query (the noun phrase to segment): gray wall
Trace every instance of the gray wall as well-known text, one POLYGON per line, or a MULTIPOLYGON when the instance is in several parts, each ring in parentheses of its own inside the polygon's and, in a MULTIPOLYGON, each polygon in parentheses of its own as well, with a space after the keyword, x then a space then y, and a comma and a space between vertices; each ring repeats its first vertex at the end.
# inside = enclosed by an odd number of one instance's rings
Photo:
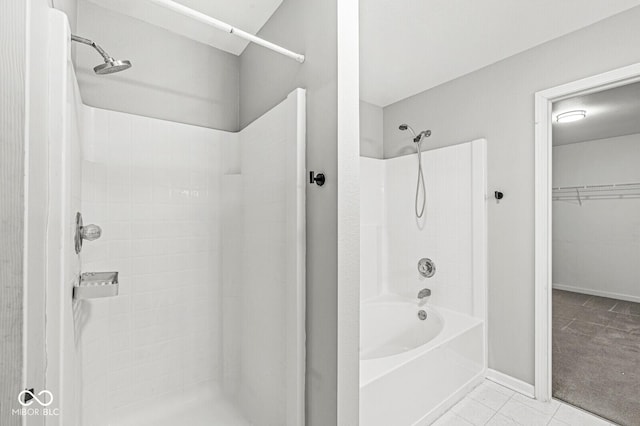
POLYGON ((26 44, 25 34, 26 12, 26 3, 21 1, 2 1, 0 5, 0 50, 4 59, 0 62, 0 142, 0 341, 0 424, 4 426, 21 425, 20 417, 11 415, 11 408, 19 408, 17 401, 18 393, 21 389, 22 375, 23 274, 24 180, 25 78, 26 44))
POLYGON ((360 100, 360 156, 381 159, 383 158, 383 108, 360 100))
POLYGON ((426 147, 435 148, 483 137, 488 139, 488 191, 502 190, 506 197, 498 204, 489 200, 489 366, 532 384, 534 379, 534 92, 640 61, 640 6, 467 75, 384 108, 384 158, 408 154, 413 149, 396 127, 404 121, 417 129, 429 128, 434 132, 426 147))
POLYGON ((307 169, 326 172, 327 182, 323 187, 307 186, 307 327, 306 417, 308 426, 324 426, 336 424, 337 396, 337 178, 337 8, 335 0, 286 0, 260 32, 260 36, 295 51, 306 54, 307 60, 303 65, 257 46, 249 46, 241 56, 240 75, 240 123, 242 128, 283 100, 289 92, 298 87, 307 88, 307 169))
MULTIPOLYGON (((102 62, 100 56, 90 46, 75 46, 77 72, 83 103, 96 107, 230 131, 238 131, 238 101, 239 57, 175 34, 139 20, 104 9, 90 2, 83 1, 78 3, 77 34, 94 40, 117 59, 130 59, 133 64, 133 68, 117 74, 104 76, 94 75, 92 68, 102 62)), ((69 11, 73 11, 73 2, 56 0, 69 11)))

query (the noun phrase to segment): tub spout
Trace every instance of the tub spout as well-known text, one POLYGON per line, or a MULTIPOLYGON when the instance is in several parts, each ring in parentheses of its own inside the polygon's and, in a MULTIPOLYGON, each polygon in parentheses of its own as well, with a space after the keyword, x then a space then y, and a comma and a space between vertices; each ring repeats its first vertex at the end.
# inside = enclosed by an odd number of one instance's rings
POLYGON ((431 290, 427 288, 420 290, 420 292, 418 294, 418 299, 423 299, 427 297, 431 296, 431 290))

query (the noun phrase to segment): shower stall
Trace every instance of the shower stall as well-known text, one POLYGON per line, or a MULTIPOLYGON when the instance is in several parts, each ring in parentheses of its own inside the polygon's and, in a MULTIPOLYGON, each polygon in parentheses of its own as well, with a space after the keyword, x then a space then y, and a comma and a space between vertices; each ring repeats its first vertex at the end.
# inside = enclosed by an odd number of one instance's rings
MULTIPOLYGON (((49 110, 56 114, 49 127, 48 163, 49 187, 46 236, 42 238, 47 250, 45 382, 61 415, 47 418, 47 425, 83 426, 130 425, 302 425, 304 421, 305 333, 305 90, 295 89, 283 101, 240 132, 228 132, 90 107, 83 104, 70 58, 71 35, 64 14, 50 10, 49 110), (108 285, 112 298, 89 289, 81 299, 73 294, 82 273, 119 272, 108 285), (86 224, 99 225, 102 235, 93 241, 85 240, 77 255, 74 240, 76 213, 81 212, 86 224)), ((107 63, 124 63, 103 55, 107 63)))

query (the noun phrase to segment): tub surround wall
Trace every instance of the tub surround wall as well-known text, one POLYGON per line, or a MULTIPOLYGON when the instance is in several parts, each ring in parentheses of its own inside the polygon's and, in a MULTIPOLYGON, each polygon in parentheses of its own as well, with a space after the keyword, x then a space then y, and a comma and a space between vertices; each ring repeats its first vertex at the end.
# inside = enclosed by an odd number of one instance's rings
POLYGON ((388 262, 387 275, 382 278, 388 291, 416 300, 420 288, 429 287, 432 291, 430 303, 469 315, 473 315, 472 238, 472 179, 471 144, 466 143, 444 149, 429 151, 422 154, 424 175, 427 189, 427 204, 423 219, 416 220, 414 204, 417 169, 417 160, 415 156, 408 156, 387 160, 386 183, 385 189, 387 216, 387 246, 388 262), (418 259, 427 257, 433 260, 436 266, 436 274, 431 278, 422 278, 417 269, 418 259))
MULTIPOLYGON (((475 159, 473 146, 485 142, 479 141, 423 152, 422 156, 427 192, 427 206, 422 220, 416 220, 414 206, 417 172, 417 160, 415 155, 386 160, 361 158, 361 235, 361 299, 367 299, 379 294, 390 293, 417 300, 418 291, 426 287, 433 291, 428 303, 470 315, 484 316, 483 309, 475 306, 476 292, 484 286, 474 274, 474 241, 482 238, 474 227, 474 191, 484 195, 483 171, 476 170, 482 166, 482 155, 475 159), (432 259, 436 265, 436 274, 431 278, 424 278, 417 272, 417 261, 424 257, 432 259)), ((482 227, 482 223, 478 223, 475 228, 482 227)), ((484 208, 485 204, 483 199, 480 205, 484 208)))
POLYGON ((387 252, 382 250, 386 234, 385 180, 386 174, 386 161, 361 157, 360 164, 361 229, 360 234, 360 275, 361 279, 360 292, 360 301, 366 300, 380 295, 383 291, 383 277, 386 273, 387 264, 384 260, 387 252))
POLYGON ((384 108, 384 147, 385 159, 408 154, 412 148, 407 146, 406 135, 398 130, 398 125, 406 121, 415 128, 429 128, 434 132, 428 143, 429 149, 448 145, 482 136, 488 139, 488 178, 490 191, 502 190, 506 197, 499 203, 489 202, 489 305, 493 307, 489 314, 490 342, 490 367, 528 383, 534 380, 534 222, 534 92, 638 62, 640 58, 637 41, 640 37, 640 6, 627 11, 494 64, 384 108))
MULTIPOLYGON (((640 252, 640 239, 636 231, 640 228, 640 199, 610 199, 606 200, 583 200, 582 205, 576 201, 553 201, 553 284, 557 288, 620 299, 640 302, 640 264, 637 260, 640 252)), ((595 185, 640 182, 640 134, 557 146, 553 147, 553 186, 595 185)))

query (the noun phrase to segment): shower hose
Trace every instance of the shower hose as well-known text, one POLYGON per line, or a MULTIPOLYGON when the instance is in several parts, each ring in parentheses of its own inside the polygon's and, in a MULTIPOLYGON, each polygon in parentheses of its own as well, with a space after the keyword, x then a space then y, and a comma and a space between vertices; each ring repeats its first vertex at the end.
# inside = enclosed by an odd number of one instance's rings
POLYGON ((426 202, 426 190, 423 172, 422 166, 421 155, 421 146, 422 140, 420 139, 416 144, 417 155, 418 159, 418 172, 416 188, 415 203, 415 213, 417 218, 422 218, 425 210, 426 202), (419 195, 421 191, 422 193, 422 204, 419 209, 419 195))

